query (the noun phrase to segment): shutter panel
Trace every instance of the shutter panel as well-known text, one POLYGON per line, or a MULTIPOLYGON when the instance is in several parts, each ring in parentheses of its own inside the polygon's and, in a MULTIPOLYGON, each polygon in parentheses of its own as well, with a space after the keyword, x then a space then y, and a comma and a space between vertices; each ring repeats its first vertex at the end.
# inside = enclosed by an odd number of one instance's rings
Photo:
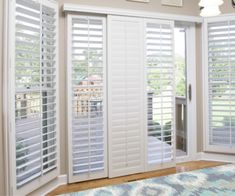
POLYGON ((106 154, 106 146, 107 140, 106 136, 107 132, 106 128, 105 99, 105 48, 105 18, 101 17, 77 16, 72 16, 69 20, 70 26, 68 32, 70 37, 69 40, 69 68, 68 74, 69 82, 69 127, 70 157, 70 182, 80 181, 104 177, 107 177, 106 154))
POLYGON ((148 152, 148 164, 154 166, 166 163, 174 163, 175 140, 174 137, 175 133, 174 126, 174 121, 175 117, 174 114, 175 106, 174 83, 174 62, 173 39, 173 30, 174 26, 173 22, 161 21, 151 20, 153 21, 147 21, 145 25, 146 31, 146 57, 147 91, 147 110, 148 138, 147 142, 148 152))
POLYGON ((208 68, 207 77, 208 87, 207 91, 208 95, 208 103, 207 107, 208 111, 208 125, 207 150, 210 150, 214 151, 218 148, 223 151, 229 153, 232 148, 235 149, 235 83, 235 50, 234 46, 235 42, 235 20, 226 20, 222 19, 224 20, 218 21, 207 22, 208 48, 208 68))
POLYGON ((24 1, 16 0, 16 30, 15 37, 16 35, 15 52, 15 86, 16 90, 15 99, 16 102, 15 107, 16 151, 16 155, 17 189, 41 175, 41 119, 41 105, 40 82, 40 30, 41 32, 40 23, 41 25, 40 16, 40 4, 32 1, 24 1))
POLYGON ((43 173, 47 173, 53 169, 57 166, 57 152, 56 145, 57 139, 56 124, 57 120, 56 101, 56 95, 57 91, 56 86, 56 56, 57 58, 56 49, 56 17, 55 19, 56 14, 55 10, 45 5, 42 5, 42 19, 41 17, 42 22, 41 37, 42 37, 41 44, 41 80, 42 112, 42 138, 43 142, 42 143, 43 173))
POLYGON ((56 26, 57 8, 55 3, 42 4, 32 0, 28 1, 24 0, 16 0, 15 5, 15 57, 14 71, 15 73, 15 91, 13 96, 15 97, 15 111, 12 115, 15 116, 15 128, 14 133, 15 135, 16 189, 20 189, 31 182, 35 179, 43 176, 50 171, 57 168, 57 126, 56 95, 57 91, 56 86, 56 59, 57 55, 56 34, 56 26))
POLYGON ((109 149, 109 177, 119 176, 140 172, 144 171, 144 109, 143 104, 144 100, 143 87, 144 82, 143 79, 144 75, 143 56, 143 20, 138 18, 112 16, 108 16, 108 28, 109 52, 108 63, 109 67, 108 76, 108 101, 109 105, 108 107, 109 149))

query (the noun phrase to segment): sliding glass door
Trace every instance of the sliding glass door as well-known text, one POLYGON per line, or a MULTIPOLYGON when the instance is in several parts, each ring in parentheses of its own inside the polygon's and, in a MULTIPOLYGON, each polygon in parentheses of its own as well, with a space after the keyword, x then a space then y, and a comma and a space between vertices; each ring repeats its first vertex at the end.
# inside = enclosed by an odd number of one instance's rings
POLYGON ((152 20, 132 17, 112 16, 107 16, 107 37, 106 33, 106 18, 83 15, 68 15, 68 122, 69 162, 69 181, 73 182, 105 177, 113 177, 126 175, 163 168, 175 166, 175 86, 174 43, 174 21, 152 20), (107 52, 108 62, 106 67, 106 39, 108 48, 107 52), (107 161, 107 151, 109 156, 107 161))

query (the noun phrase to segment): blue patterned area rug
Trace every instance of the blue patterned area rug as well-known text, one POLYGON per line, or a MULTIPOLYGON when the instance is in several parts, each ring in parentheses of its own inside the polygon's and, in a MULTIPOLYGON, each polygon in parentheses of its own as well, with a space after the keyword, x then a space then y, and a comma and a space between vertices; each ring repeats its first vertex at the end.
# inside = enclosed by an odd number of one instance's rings
POLYGON ((226 165, 210 168, 176 174, 162 177, 158 178, 154 178, 116 185, 98 188, 85 191, 78 192, 62 195, 65 196, 218 196, 235 196, 235 164, 226 165))

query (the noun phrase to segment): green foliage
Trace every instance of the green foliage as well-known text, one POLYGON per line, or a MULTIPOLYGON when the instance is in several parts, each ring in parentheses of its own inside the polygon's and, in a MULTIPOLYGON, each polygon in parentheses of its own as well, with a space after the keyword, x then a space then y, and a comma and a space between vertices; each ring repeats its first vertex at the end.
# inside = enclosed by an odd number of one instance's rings
POLYGON ((172 122, 170 121, 166 123, 165 124, 163 127, 164 132, 165 130, 164 134, 165 138, 164 136, 164 141, 167 141, 169 145, 170 143, 171 145, 171 136, 172 130, 171 132, 172 128, 172 122))
POLYGON ((156 137, 160 140, 167 141, 169 145, 170 143, 171 145, 171 136, 172 122, 170 121, 166 123, 164 124, 166 125, 160 126, 162 125, 158 122, 154 122, 149 126, 155 126, 154 130, 151 131, 160 131, 154 134, 151 135, 155 137, 156 137), (161 138, 162 136, 163 138, 163 139, 161 138), (164 132, 161 132, 162 131, 164 132))
MULTIPOLYGON (((31 38, 27 38, 25 37, 20 40, 17 40, 20 42, 16 42, 16 50, 18 51, 16 54, 16 59, 17 59, 15 63, 16 68, 15 73, 16 71, 16 83, 17 87, 24 88, 22 87, 29 88, 33 86, 39 86, 40 78, 40 35, 35 33, 35 37, 33 39, 31 38), (26 61, 23 59, 29 59, 33 61, 26 61), (30 68, 25 68, 25 67, 29 67, 30 68)), ((18 28, 17 29, 18 32, 22 31, 24 33, 25 30, 18 28)))
POLYGON ((159 122, 151 121, 153 122, 148 125, 154 127, 154 131, 153 128, 150 132, 155 131, 157 132, 153 134, 152 132, 151 136, 159 138, 161 137, 161 126, 159 122))
POLYGON ((164 128, 162 129, 166 130, 170 130, 172 126, 171 124, 173 123, 171 121, 167 121, 169 122, 165 123, 164 128))
POLYGON ((97 50, 92 50, 91 48, 88 52, 88 50, 84 50, 82 56, 83 56, 86 58, 82 60, 74 60, 73 63, 73 67, 74 71, 73 78, 74 79, 76 84, 80 84, 78 83, 89 77, 88 73, 89 74, 91 75, 96 73, 98 69, 96 68, 98 67, 102 67, 102 65, 100 59, 102 55, 102 52, 97 52, 97 50))
POLYGON ((234 116, 228 117, 230 116, 225 116, 223 120, 223 126, 229 126, 227 127, 231 126, 235 127, 235 117, 234 116))
MULTIPOLYGON (((160 64, 161 60, 161 58, 154 57, 150 57, 146 60, 148 60, 148 77, 147 75, 148 81, 148 88, 147 90, 151 92, 154 92, 155 95, 159 95, 161 92, 161 88, 165 88, 169 85, 170 87, 170 82, 172 81, 166 80, 162 80, 162 78, 166 78, 164 72, 165 71, 167 70, 162 69, 154 69, 157 68, 162 64, 160 64)), ((164 66, 163 64, 162 66, 164 66)))
POLYGON ((186 70, 185 61, 183 57, 182 56, 176 55, 175 59, 176 71, 176 96, 181 96, 185 97, 186 95, 186 70))
MULTIPOLYGON (((179 55, 176 55, 175 61, 176 71, 175 75, 176 85, 176 95, 179 96, 186 96, 186 70, 185 61, 183 57, 179 55)), ((148 73, 148 91, 153 91, 155 95, 160 94, 160 91, 161 87, 167 88, 165 87, 170 86, 172 86, 171 85, 170 81, 164 80, 160 80, 165 77, 164 71, 166 70, 156 69, 149 69, 152 71, 148 73)), ((158 67, 159 65, 159 63, 157 59, 155 58, 149 58, 148 61, 152 63, 148 63, 149 68, 154 67, 158 67)))
MULTIPOLYGON (((152 91, 156 94, 158 94, 158 91, 160 94, 161 83, 161 79, 160 81, 161 75, 160 70, 156 69, 154 70, 152 70, 150 75, 149 73, 148 76, 148 91, 152 91)), ((156 64, 155 66, 157 66, 156 64)))
MULTIPOLYGON (((19 138, 17 139, 16 152, 16 159, 17 159, 19 160, 16 160, 16 166, 19 166, 24 164, 29 160, 26 158, 20 159, 22 157, 26 156, 28 154, 28 150, 20 151, 22 149, 26 147, 28 147, 24 144, 19 142, 20 141, 23 139, 19 138)), ((23 171, 24 171, 26 167, 24 167, 20 169, 22 170, 23 171)))
MULTIPOLYGON (((225 63, 219 62, 222 60, 217 58, 219 58, 217 54, 220 54, 217 52, 223 53, 223 51, 219 51, 222 49, 219 47, 217 48, 215 47, 211 49, 213 53, 214 51, 215 53, 209 58, 211 58, 210 69, 211 67, 210 76, 211 77, 212 77, 215 79, 221 80, 221 78, 230 78, 231 76, 229 72, 228 71, 228 62, 223 62, 225 63)), ((226 93, 227 89, 231 88, 230 87, 230 85, 229 81, 227 81, 227 85, 225 81, 222 83, 214 83, 212 86, 212 92, 217 95, 213 95, 213 97, 223 97, 223 94, 226 93), (221 95, 218 95, 219 94, 221 95)), ((227 55, 226 51, 224 55, 227 55)))

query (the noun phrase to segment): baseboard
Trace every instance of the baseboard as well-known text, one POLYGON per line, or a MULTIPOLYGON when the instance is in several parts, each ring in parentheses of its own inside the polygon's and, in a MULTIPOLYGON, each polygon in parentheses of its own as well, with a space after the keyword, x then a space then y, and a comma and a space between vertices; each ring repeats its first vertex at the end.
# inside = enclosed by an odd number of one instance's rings
POLYGON ((235 153, 234 155, 228 154, 219 154, 215 153, 203 152, 199 152, 197 155, 197 160, 215 161, 222 162, 235 163, 235 153))
POLYGON ((62 185, 68 184, 67 183, 67 175, 61 175, 59 176, 42 187, 38 189, 30 194, 28 195, 33 196, 39 196, 37 195, 44 196, 46 195, 58 187, 62 185))

